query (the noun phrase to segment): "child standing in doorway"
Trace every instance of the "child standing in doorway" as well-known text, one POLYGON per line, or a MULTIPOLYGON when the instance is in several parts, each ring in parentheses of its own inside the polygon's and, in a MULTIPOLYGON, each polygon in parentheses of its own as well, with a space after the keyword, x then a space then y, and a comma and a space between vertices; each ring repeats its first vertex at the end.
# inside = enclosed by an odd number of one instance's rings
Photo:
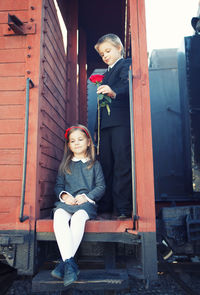
POLYGON ((114 34, 108 34, 101 37, 95 46, 95 48, 101 57, 104 63, 108 65, 108 69, 105 73, 102 83, 97 89, 97 94, 107 94, 112 100, 109 106, 110 108, 110 114, 108 113, 106 108, 101 108, 100 129, 100 162, 102 166, 106 184, 106 190, 105 194, 101 199, 98 205, 99 213, 115 213, 119 219, 124 219, 132 216, 132 191, 131 168, 131 152, 130 129, 129 89, 128 73, 131 63, 131 58, 125 59, 123 57, 124 50, 122 43, 119 37, 114 34))
POLYGON ((54 231, 62 260, 51 273, 52 276, 64 280, 64 286, 67 286, 77 280, 79 272, 77 264, 75 262, 74 257, 81 242, 84 232, 86 220, 95 218, 97 213, 97 207, 96 203, 102 196, 105 190, 104 176, 99 162, 95 160, 95 151, 91 136, 87 128, 81 125, 76 125, 67 129, 65 135, 65 152, 61 163, 59 169, 56 181, 55 190, 57 196, 59 200, 56 204, 53 223, 54 227, 54 231))

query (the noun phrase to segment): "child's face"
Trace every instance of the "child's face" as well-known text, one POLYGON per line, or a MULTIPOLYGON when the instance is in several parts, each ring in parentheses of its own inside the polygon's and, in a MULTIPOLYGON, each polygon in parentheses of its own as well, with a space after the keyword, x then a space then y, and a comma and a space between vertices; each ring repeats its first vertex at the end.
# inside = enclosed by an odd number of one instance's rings
POLYGON ((74 155, 76 157, 80 159, 85 157, 86 155, 87 149, 90 144, 90 141, 86 135, 81 131, 77 129, 78 130, 73 131, 69 136, 69 140, 68 145, 70 149, 74 155))
POLYGON ((107 65, 111 65, 115 63, 121 56, 122 58, 121 51, 121 46, 117 47, 112 44, 111 42, 105 41, 99 45, 98 50, 99 53, 102 58, 102 59, 107 65))

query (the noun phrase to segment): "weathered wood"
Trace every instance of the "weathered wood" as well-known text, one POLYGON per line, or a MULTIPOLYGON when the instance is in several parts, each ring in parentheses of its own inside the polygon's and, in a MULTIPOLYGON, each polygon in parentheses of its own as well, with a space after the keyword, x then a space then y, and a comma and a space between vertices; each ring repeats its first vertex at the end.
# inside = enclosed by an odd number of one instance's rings
MULTIPOLYGON (((10 167, 12 168, 12 165, 18 165, 21 164, 22 153, 21 149, 9 150, 5 149, 4 151, 2 148, 0 155, 0 165, 11 165, 10 167)), ((3 171, 0 173, 4 173, 4 170, 5 166, 2 167, 4 168, 0 170, 3 171)))
MULTIPOLYGON (((0 108, 1 120, 18 119, 23 119, 24 117, 25 110, 23 105, 0 105, 0 108)), ((4 78, 4 82, 6 79, 7 78, 4 78)), ((0 77, 0 81, 1 83, 1 79, 0 77)), ((3 123, 2 121, 1 123, 3 123)))
POLYGON ((0 75, 1 77, 6 76, 24 76, 25 66, 25 64, 23 63, 3 63, 1 64, 0 65, 0 75))
POLYGON ((0 4, 0 10, 3 11, 12 10, 10 11, 26 10, 28 9, 28 1, 24 0, 19 1, 13 0, 7 0, 5 1, 1 1, 0 4))
POLYGON ((147 47, 146 40, 145 15, 145 0, 130 0, 130 14, 131 36, 133 79, 133 107, 134 137, 135 166, 136 184, 135 183, 136 190, 137 212, 139 219, 137 223, 137 229, 143 233, 142 238, 142 244, 140 249, 141 253, 141 259, 142 271, 145 279, 156 279, 157 274, 156 231, 155 206, 154 191, 154 179, 153 164, 152 141, 151 118, 148 70, 147 47), (151 245, 151 251, 149 251, 149 245, 151 245))
POLYGON ((10 166, 12 165, 4 165, 4 170, 0 170, 0 179, 3 180, 11 180, 12 177, 12 180, 19 180, 21 181, 22 166, 20 165, 10 166))
POLYGON ((78 19, 78 1, 76 0, 71 0, 69 1, 68 2, 68 6, 66 11, 67 27, 68 31, 67 32, 67 96, 68 100, 67 111, 66 116, 68 124, 72 125, 78 123, 78 96, 77 73, 77 65, 78 61, 77 48, 77 41, 78 19))
MULTIPOLYGON (((13 133, 21 133, 23 129, 24 125, 24 121, 21 119, 16 119, 8 120, 7 118, 4 120, 0 120, 0 134, 13 133)), ((0 109, 1 111, 1 107, 0 109)))
MULTIPOLYGON (((47 31, 47 35, 49 35, 49 37, 56 50, 55 50, 62 62, 64 67, 65 67, 66 60, 66 56, 62 54, 65 52, 64 46, 62 33, 61 31, 59 22, 57 17, 57 13, 53 12, 51 7, 45 11, 45 17, 47 20, 47 22, 45 22, 45 28, 47 31), (58 44, 57 45, 57 46, 54 45, 58 44)), ((51 2, 53 1, 48 1, 51 2)))
POLYGON ((25 92, 23 91, 1 91, 0 94, 0 105, 23 105, 25 100, 25 92))
MULTIPOLYGON (((2 212, 3 213, 7 213, 14 210, 12 209, 15 208, 18 206, 19 198, 20 197, 16 195, 13 197, 14 196, 9 196, 6 198, 2 195, 0 193, 0 200, 1 204, 0 209, 0 218, 2 218, 1 223, 0 222, 1 226, 3 223, 7 223, 8 220, 4 219, 2 212)), ((15 217, 13 213, 13 217, 15 220, 15 217)))
POLYGON ((58 166, 59 162, 58 159, 55 159, 50 157, 43 154, 41 157, 41 161, 40 163, 41 167, 48 169, 51 171, 54 170, 52 171, 57 171, 58 166))
POLYGON ((0 196, 5 196, 6 194, 6 197, 19 197, 21 194, 21 181, 13 181, 11 180, 7 181, 3 180, 5 181, 0 180, 1 191, 0 192, 0 196))
POLYGON ((17 48, 15 49, 4 49, 0 50, 0 62, 3 63, 9 63, 14 62, 12 63, 21 62, 25 62, 25 49, 17 48))
POLYGON ((63 118, 64 120, 65 116, 63 114, 65 114, 65 111, 66 99, 65 99, 59 95, 56 94, 59 92, 52 92, 54 88, 50 89, 47 86, 49 85, 43 84, 42 94, 54 107, 59 113, 60 114, 61 114, 63 118))
POLYGON ((3 90, 24 90, 25 88, 25 81, 24 77, 0 77, 0 89, 3 90))
MULTIPOLYGON (((47 33, 44 40, 45 47, 44 48, 44 56, 45 58, 54 70, 55 67, 59 72, 60 70, 60 74, 59 74, 62 78, 62 80, 66 80, 66 69, 65 67, 66 63, 62 61, 62 60, 55 51, 56 47, 54 48, 51 41, 49 39, 47 33)), ((58 49, 58 46, 57 47, 58 49)), ((44 65, 45 67, 45 64, 44 65)))
POLYGON ((12 39, 10 36, 6 36, 4 37, 0 37, 0 48, 8 49, 21 48, 25 48, 26 40, 24 36, 12 36, 12 39))
POLYGON ((11 134, 3 135, 5 134, 0 134, 0 148, 7 149, 13 149, 13 148, 15 149, 22 148, 23 144, 23 135, 21 134, 11 134))
POLYGON ((84 125, 87 125, 87 87, 86 89, 87 81, 87 72, 86 68, 87 60, 87 52, 86 33, 81 29, 80 28, 79 35, 79 122, 84 125))
POLYGON ((9 12, 7 11, 0 11, 0 24, 2 23, 7 24, 8 22, 8 12, 11 15, 15 15, 17 17, 23 22, 28 22, 29 18, 28 20, 28 11, 20 11, 10 10, 9 12))

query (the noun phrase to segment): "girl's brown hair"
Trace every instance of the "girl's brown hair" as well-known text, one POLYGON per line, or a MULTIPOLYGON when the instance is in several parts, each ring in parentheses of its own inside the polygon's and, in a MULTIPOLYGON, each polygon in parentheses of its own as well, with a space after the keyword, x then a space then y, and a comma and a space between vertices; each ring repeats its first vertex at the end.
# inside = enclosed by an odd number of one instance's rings
POLYGON ((73 154, 68 145, 69 141, 70 134, 71 134, 78 129, 79 130, 85 135, 90 143, 90 144, 87 149, 86 153, 86 157, 89 158, 88 165, 88 169, 92 168, 95 162, 95 150, 91 135, 89 131, 85 126, 79 124, 77 125, 72 126, 66 130, 65 137, 65 141, 64 154, 63 158, 59 167, 59 172, 63 174, 66 173, 71 174, 70 165, 71 162, 74 155, 73 154))

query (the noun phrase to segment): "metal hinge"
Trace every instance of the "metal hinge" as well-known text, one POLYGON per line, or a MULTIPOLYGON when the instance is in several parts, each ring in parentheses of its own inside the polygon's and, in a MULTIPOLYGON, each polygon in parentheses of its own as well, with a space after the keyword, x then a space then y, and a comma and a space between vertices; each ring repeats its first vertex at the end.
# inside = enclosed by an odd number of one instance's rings
POLYGON ((8 26, 4 28, 4 35, 22 35, 35 34, 36 32, 36 24, 32 22, 30 23, 23 23, 19 18, 14 15, 12 15, 8 14, 8 26))

